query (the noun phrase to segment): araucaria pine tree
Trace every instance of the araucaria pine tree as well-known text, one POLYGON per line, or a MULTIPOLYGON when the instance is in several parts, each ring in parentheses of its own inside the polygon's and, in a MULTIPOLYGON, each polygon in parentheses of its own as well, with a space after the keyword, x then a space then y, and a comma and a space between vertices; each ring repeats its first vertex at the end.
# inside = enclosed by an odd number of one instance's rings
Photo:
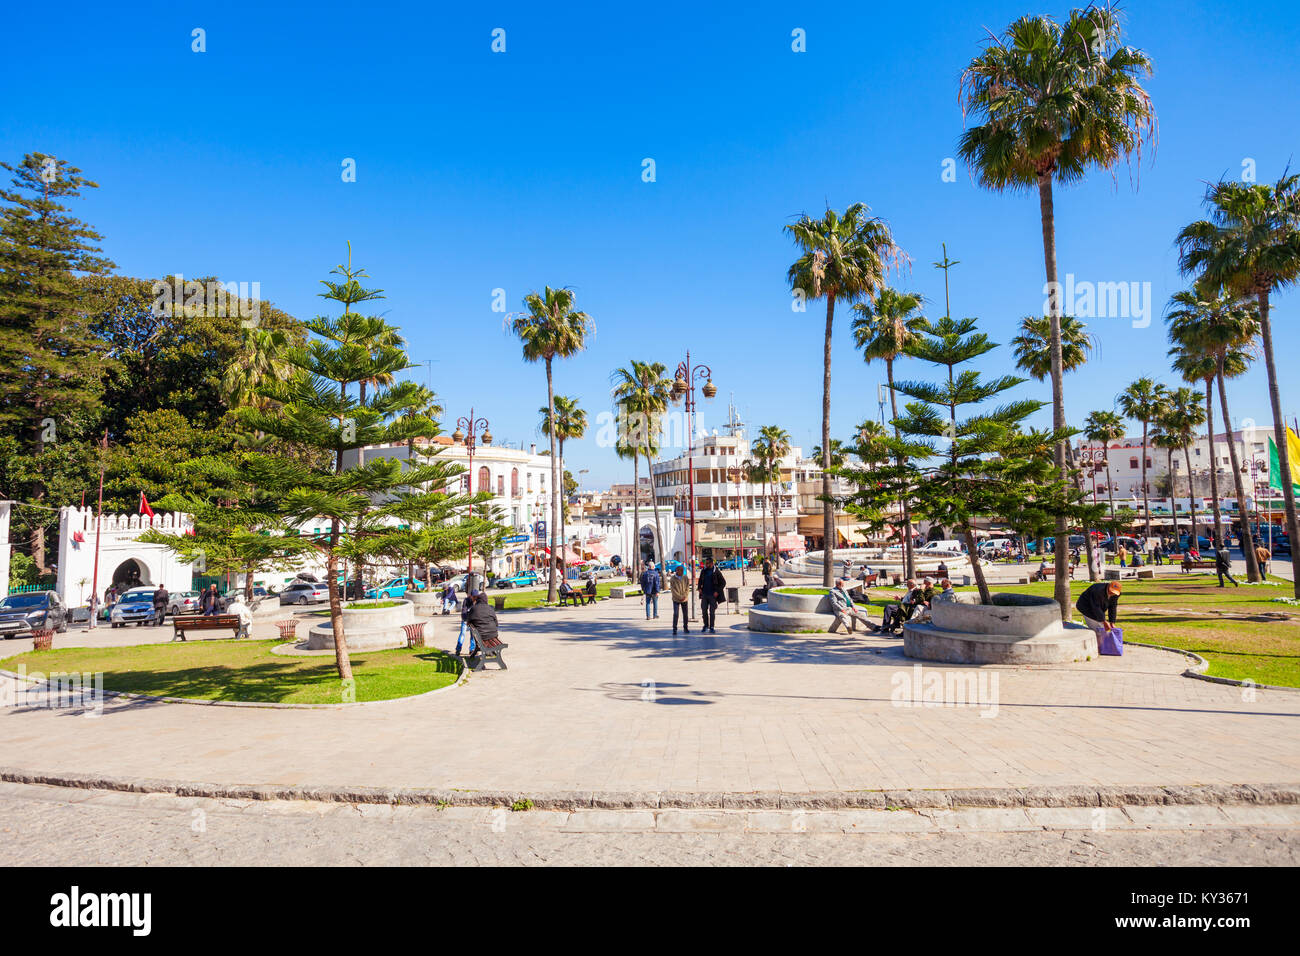
POLYGON ((941 382, 896 381, 895 389, 911 399, 897 420, 900 438, 884 437, 896 464, 882 466, 855 498, 866 511, 907 495, 913 503, 913 514, 957 531, 964 538, 982 604, 993 601, 976 549, 975 519, 999 517, 1017 527, 1036 526, 1048 513, 1068 512, 1075 503, 1074 491, 1054 471, 1053 444, 1068 438, 1070 433, 1025 431, 1021 424, 1046 403, 1022 398, 994 406, 988 404, 1026 380, 1015 376, 1002 376, 986 381, 968 365, 998 346, 976 330, 976 319, 945 317, 925 324, 922 334, 909 347, 909 356, 939 366, 947 373, 941 382))
POLYGON ((411 414, 413 382, 371 388, 361 399, 361 382, 381 382, 412 365, 403 349, 392 345, 391 328, 380 319, 351 312, 351 305, 378 297, 378 292, 361 287, 365 272, 348 263, 335 268, 342 281, 326 281, 325 298, 342 303, 345 311, 338 317, 319 316, 305 325, 311 336, 305 345, 287 348, 281 357, 291 371, 286 381, 266 381, 259 390, 269 403, 266 408, 245 407, 238 414, 247 428, 287 443, 328 453, 326 464, 313 464, 313 459, 251 453, 244 459, 247 480, 263 498, 275 501, 288 535, 325 522, 327 530, 310 540, 316 552, 325 559, 330 596, 330 616, 339 674, 347 689, 353 684, 342 615, 340 563, 373 560, 401 563, 420 553, 467 554, 471 538, 493 533, 493 522, 466 515, 470 507, 491 495, 452 494, 447 490, 465 469, 435 459, 424 465, 377 456, 358 463, 360 448, 433 437, 440 432, 436 422, 422 414, 411 414))

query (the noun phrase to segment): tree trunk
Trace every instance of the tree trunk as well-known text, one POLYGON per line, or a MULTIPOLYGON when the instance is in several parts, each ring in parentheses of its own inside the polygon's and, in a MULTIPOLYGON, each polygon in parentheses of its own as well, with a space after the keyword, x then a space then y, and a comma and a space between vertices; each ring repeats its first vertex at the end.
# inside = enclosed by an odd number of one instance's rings
POLYGON ((1173 474, 1172 463, 1172 457, 1173 451, 1172 448, 1168 450, 1168 468, 1170 489, 1171 511, 1173 519, 1173 537, 1175 546, 1180 552, 1184 550, 1180 547, 1179 540, 1179 528, 1176 501, 1176 491, 1173 474))
MULTIPOLYGON (((1214 540, 1226 547, 1226 540, 1223 533, 1223 525, 1219 500, 1219 492, 1217 474, 1217 456, 1214 432, 1213 393, 1214 379, 1212 375, 1205 380, 1206 392, 1207 432, 1210 462, 1210 484, 1212 501, 1214 532, 1214 540)), ((1232 441, 1230 431, 1227 440, 1232 441)))
POLYGON ((561 484, 560 509, 559 513, 561 548, 561 560, 560 571, 562 580, 567 580, 568 549, 565 518, 565 514, 567 498, 567 491, 563 488, 565 471, 563 466, 564 456, 563 450, 564 444, 563 437, 558 442, 558 468, 561 484))
POLYGON ((832 559, 835 541, 834 505, 831 500, 830 449, 830 431, 829 420, 830 410, 832 337, 835 299, 835 295, 832 291, 827 297, 827 313, 824 340, 824 367, 822 409, 822 476, 824 552, 823 587, 832 587, 832 559))
POLYGON ((550 521, 548 527, 550 546, 547 602, 553 605, 556 601, 558 592, 556 577, 556 547, 555 543, 558 524, 557 518, 558 494, 556 470, 558 462, 555 431, 554 400, 552 358, 549 354, 546 358, 546 370, 548 397, 548 422, 550 435, 551 505, 550 521))
POLYGON ((1246 497, 1243 479, 1230 424, 1232 420, 1227 400, 1225 382, 1222 371, 1222 359, 1220 358, 1217 371, 1218 387, 1222 416, 1225 423, 1231 468, 1234 479, 1234 486, 1237 499, 1237 509, 1241 524, 1242 549, 1246 560, 1248 581, 1264 580, 1255 551, 1254 537, 1249 525, 1249 516, 1245 508, 1246 497))
MULTIPOLYGON (((1095 582, 1097 578, 1095 544, 1089 527, 1085 526, 1082 529, 1085 542, 1085 550, 1089 576, 1089 580, 1095 582)), ((1075 469, 1075 487, 1082 499, 1084 492, 1082 470, 1076 467, 1073 447, 1067 444, 1067 451, 1069 455, 1071 467, 1075 469)))
POLYGON ((1190 449, 1189 445, 1184 445, 1183 449, 1188 470, 1189 496, 1189 504, 1191 519, 1191 539, 1196 545, 1199 551, 1199 543, 1196 529, 1197 523, 1197 516, 1194 498, 1194 490, 1192 476, 1190 453, 1190 449))
MULTIPOLYGON (((1038 181, 1046 279, 1049 289, 1049 316, 1054 429, 1061 430, 1066 427, 1063 394, 1063 361, 1060 320, 1062 313, 1058 277, 1054 221, 1054 206, 1051 173, 1039 173, 1038 181)), ((1069 575, 1068 533, 1065 514, 1058 514, 1055 520, 1056 539, 1054 596, 1060 606, 1062 619, 1068 622, 1072 615, 1069 575)), ((1057 442, 1055 450, 1055 462, 1060 479, 1064 483, 1069 479, 1066 458, 1066 441, 1057 442)))
POLYGON ((992 605, 991 594, 978 555, 977 546, 973 532, 969 525, 963 525, 963 535, 968 551, 973 575, 979 592, 981 604, 992 605))
POLYGON ((632 548, 634 559, 632 567, 634 574, 639 575, 643 559, 640 547, 639 502, 639 454, 634 451, 634 472, 633 495, 634 524, 632 548))
MULTIPOLYGON (((1141 452, 1141 478, 1145 519, 1145 529, 1147 537, 1151 537, 1151 525, 1147 478, 1147 460, 1148 422, 1143 420, 1143 438, 1141 452)), ((1171 502, 1173 497, 1172 490, 1172 471, 1170 475, 1171 489, 1171 502)))
POLYGON ((339 539, 339 520, 331 519, 331 545, 327 560, 331 629, 335 645, 337 670, 342 681, 351 681, 353 678, 342 619, 342 603, 338 578, 339 559, 336 551, 339 539))
MULTIPOLYGON (((657 545, 657 560, 662 573, 664 570, 664 562, 666 558, 666 552, 664 546, 664 540, 663 529, 655 490, 653 464, 655 463, 652 456, 648 456, 648 465, 650 469, 651 487, 651 504, 654 510, 655 529, 658 538, 657 545)), ((742 546, 743 544, 743 524, 742 526, 742 546)))
MULTIPOLYGON (((915 566, 912 525, 910 507, 910 500, 905 496, 900 503, 904 520, 904 537, 903 548, 905 577, 915 577, 915 566)), ((892 359, 886 359, 887 378, 890 392, 891 412, 893 420, 897 420, 898 416, 892 371, 892 359)), ((896 442, 900 440, 900 433, 898 427, 894 424, 894 434, 896 442)), ((901 469, 903 462, 902 456, 896 456, 896 463, 901 469)))
POLYGON ((1109 503, 1110 521, 1110 527, 1112 540, 1112 544, 1117 544, 1117 536, 1118 527, 1115 518, 1115 512, 1113 492, 1113 487, 1109 464, 1109 456, 1107 453, 1107 486, 1109 503))
MULTIPOLYGON (((1293 566, 1296 563, 1296 550, 1300 537, 1292 479, 1292 466, 1287 438, 1285 421, 1282 414, 1279 388, 1274 358, 1269 311, 1269 293, 1266 289, 1258 294, 1261 334, 1268 378, 1270 404, 1273 417, 1274 438, 1277 446, 1287 525, 1288 539, 1291 545, 1293 566)), ((1295 597, 1300 598, 1300 574, 1294 574, 1293 590, 1295 597)))

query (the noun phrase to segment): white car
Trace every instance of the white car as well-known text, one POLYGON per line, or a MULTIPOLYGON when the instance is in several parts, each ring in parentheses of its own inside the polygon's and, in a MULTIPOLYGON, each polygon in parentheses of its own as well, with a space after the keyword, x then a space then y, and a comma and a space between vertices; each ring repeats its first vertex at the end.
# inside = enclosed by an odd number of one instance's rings
POLYGON ((296 580, 279 593, 278 598, 281 606, 291 604, 304 605, 327 602, 329 598, 329 589, 325 584, 296 580))

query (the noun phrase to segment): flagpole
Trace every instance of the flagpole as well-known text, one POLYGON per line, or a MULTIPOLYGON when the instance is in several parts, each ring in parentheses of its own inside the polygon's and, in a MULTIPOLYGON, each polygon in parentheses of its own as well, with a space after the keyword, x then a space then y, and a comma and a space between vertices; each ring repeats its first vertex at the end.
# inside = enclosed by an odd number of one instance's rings
POLYGON ((104 467, 104 453, 107 447, 107 430, 105 430, 100 455, 100 468, 98 498, 96 528, 96 537, 92 584, 92 593, 98 596, 98 575, 100 544, 100 531, 102 515, 102 502, 104 467))

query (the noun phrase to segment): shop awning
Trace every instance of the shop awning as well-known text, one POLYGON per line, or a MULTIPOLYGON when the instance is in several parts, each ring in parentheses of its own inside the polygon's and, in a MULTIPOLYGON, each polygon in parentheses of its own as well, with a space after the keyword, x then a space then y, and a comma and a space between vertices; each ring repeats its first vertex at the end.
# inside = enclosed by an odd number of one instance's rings
POLYGON ((806 541, 802 535, 788 534, 783 534, 778 536, 776 545, 777 550, 800 550, 806 548, 806 541))
MULTIPOLYGON (((695 545, 699 548, 720 549, 735 549, 738 545, 738 538, 723 538, 721 539, 698 539, 695 545)), ((762 548, 762 542, 754 538, 743 538, 743 548, 762 548)))

